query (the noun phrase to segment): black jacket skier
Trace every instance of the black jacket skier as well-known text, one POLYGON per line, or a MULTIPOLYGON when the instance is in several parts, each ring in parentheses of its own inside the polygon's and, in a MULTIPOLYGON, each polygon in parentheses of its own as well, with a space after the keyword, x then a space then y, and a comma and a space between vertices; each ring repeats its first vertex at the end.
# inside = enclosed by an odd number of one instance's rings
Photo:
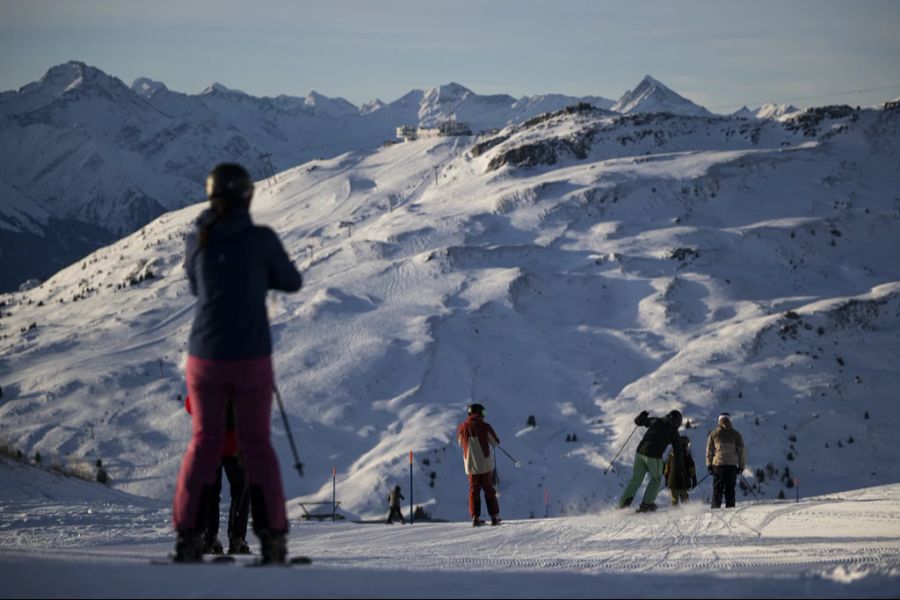
POLYGON ((672 446, 676 461, 679 466, 683 465, 683 455, 678 430, 682 421, 682 414, 674 409, 663 418, 650 417, 647 411, 641 412, 634 420, 636 425, 648 428, 635 453, 633 474, 617 504, 619 508, 625 508, 631 504, 645 476, 649 475, 650 479, 647 486, 638 512, 656 510, 655 499, 660 488, 663 471, 663 453, 668 446, 672 446))
POLYGON ((649 417, 648 411, 644 411, 634 419, 635 425, 648 427, 648 430, 642 439, 637 449, 638 453, 648 457, 661 459, 667 447, 671 445, 678 461, 683 461, 683 454, 678 431, 681 421, 681 412, 672 410, 665 418, 649 417), (677 413, 677 420, 674 414, 677 413))
POLYGON ((404 497, 401 492, 400 486, 396 486, 390 493, 388 498, 389 504, 389 515, 386 521, 388 524, 392 524, 395 517, 400 518, 401 524, 405 523, 404 516, 403 518, 400 501, 404 499, 404 497))

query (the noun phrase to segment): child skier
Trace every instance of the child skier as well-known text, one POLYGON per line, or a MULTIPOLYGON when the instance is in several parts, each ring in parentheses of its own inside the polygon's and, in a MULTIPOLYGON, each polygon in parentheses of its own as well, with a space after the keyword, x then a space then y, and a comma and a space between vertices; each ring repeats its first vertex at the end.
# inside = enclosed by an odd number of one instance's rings
MULTIPOLYGON (((228 554, 251 554, 246 540, 249 512, 249 497, 246 488, 244 475, 238 452, 237 436, 234 423, 233 403, 230 397, 226 405, 226 418, 224 440, 221 456, 221 462, 215 483, 208 498, 210 503, 206 511, 207 520, 204 532, 204 554, 223 554, 224 550, 218 538, 220 514, 219 508, 221 496, 222 478, 223 469, 229 482, 231 498, 227 530, 229 541, 228 554)), ((191 400, 188 394, 185 399, 185 408, 188 414, 192 413, 191 400)))
POLYGON ((671 497, 671 502, 673 506, 689 501, 688 491, 694 489, 697 484, 697 478, 695 464, 690 451, 690 438, 686 436, 680 436, 682 450, 683 464, 679 465, 674 452, 670 452, 664 468, 664 474, 666 478, 666 484, 670 491, 671 497))

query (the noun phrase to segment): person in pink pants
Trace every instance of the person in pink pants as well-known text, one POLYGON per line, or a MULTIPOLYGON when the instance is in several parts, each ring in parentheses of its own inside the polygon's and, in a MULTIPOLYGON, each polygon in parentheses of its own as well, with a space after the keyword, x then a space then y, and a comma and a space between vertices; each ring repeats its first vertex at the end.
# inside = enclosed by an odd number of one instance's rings
POLYGON ((196 230, 186 238, 185 268, 192 293, 198 297, 189 343, 187 367, 187 384, 192 403, 192 437, 184 456, 173 502, 173 522, 177 535, 174 560, 181 563, 202 561, 204 524, 208 522, 209 497, 214 491, 224 441, 227 399, 232 397, 238 444, 250 497, 254 531, 261 543, 261 562, 270 563, 285 562, 288 525, 278 461, 271 444, 269 427, 274 379, 271 356, 272 346, 265 304, 266 290, 299 291, 303 281, 272 229, 253 224, 248 213, 254 187, 248 172, 237 164, 225 163, 216 166, 207 177, 207 193, 211 206, 198 217, 196 230))

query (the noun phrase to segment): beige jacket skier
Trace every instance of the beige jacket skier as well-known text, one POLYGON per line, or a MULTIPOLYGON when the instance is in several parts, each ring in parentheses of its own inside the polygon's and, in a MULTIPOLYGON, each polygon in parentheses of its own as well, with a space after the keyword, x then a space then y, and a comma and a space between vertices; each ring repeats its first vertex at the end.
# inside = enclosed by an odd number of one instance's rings
POLYGON ((738 466, 739 472, 744 470, 747 463, 747 452, 741 434, 733 428, 731 421, 727 416, 721 416, 717 428, 711 432, 708 438, 706 454, 706 466, 720 466, 725 465, 738 466))

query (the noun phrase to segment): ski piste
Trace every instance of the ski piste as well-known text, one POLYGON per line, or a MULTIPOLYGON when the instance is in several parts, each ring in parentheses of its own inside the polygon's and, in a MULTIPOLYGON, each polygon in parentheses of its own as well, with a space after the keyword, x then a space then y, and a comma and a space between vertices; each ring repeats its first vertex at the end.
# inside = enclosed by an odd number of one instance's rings
POLYGON ((235 565, 247 567, 286 567, 312 564, 312 559, 307 556, 292 556, 283 563, 263 563, 258 557, 249 562, 237 560, 233 555, 205 555, 201 561, 185 562, 175 561, 173 554, 163 559, 154 559, 149 562, 153 565, 182 565, 184 566, 213 565, 219 566, 224 565, 235 565))

